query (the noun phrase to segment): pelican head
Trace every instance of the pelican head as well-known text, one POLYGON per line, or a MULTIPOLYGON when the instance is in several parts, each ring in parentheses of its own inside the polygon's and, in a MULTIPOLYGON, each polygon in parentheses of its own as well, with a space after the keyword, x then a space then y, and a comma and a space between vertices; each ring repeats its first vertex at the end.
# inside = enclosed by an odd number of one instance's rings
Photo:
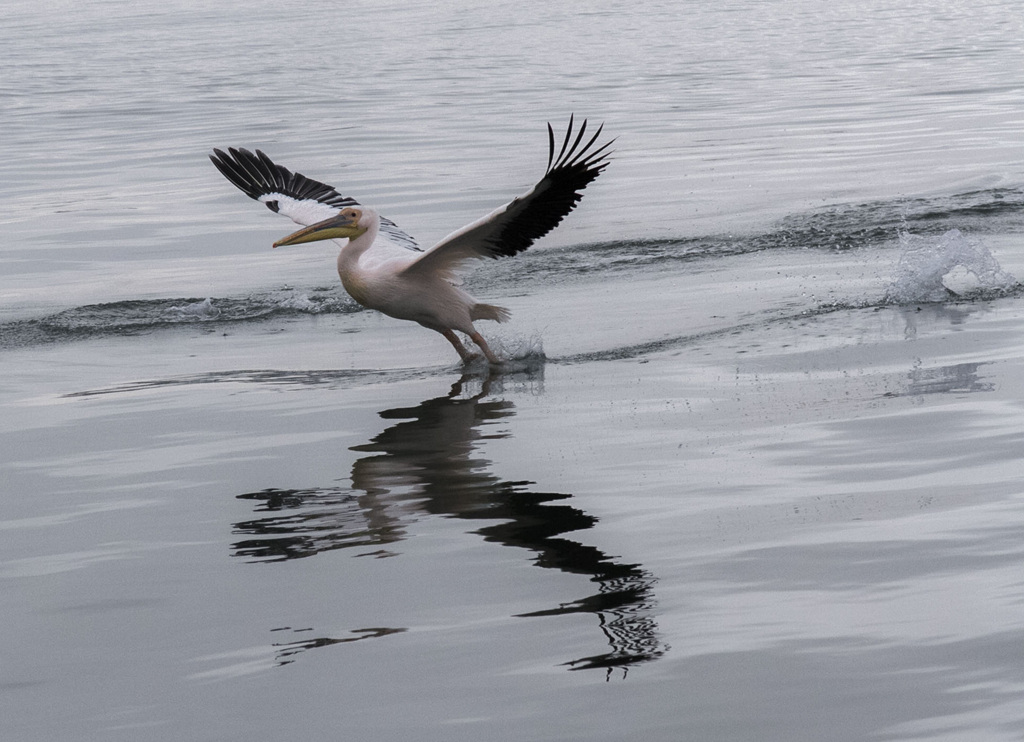
POLYGON ((287 246, 316 241, 342 238, 355 239, 368 231, 369 212, 364 215, 364 211, 370 212, 367 210, 349 207, 342 210, 339 214, 295 232, 274 243, 274 247, 287 246))

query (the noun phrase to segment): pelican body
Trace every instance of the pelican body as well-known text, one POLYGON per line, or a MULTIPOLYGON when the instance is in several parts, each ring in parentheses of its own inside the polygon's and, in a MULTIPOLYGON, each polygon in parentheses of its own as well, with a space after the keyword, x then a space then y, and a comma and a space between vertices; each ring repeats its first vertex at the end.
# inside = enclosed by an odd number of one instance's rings
POLYGON ((473 324, 479 320, 506 321, 510 315, 506 308, 479 302, 461 287, 461 274, 478 259, 516 256, 558 225, 582 198, 582 190, 606 168, 611 140, 595 147, 603 126, 584 143, 587 124, 585 120, 575 133, 572 117, 557 157, 553 128, 548 124, 549 156, 545 175, 530 191, 446 237, 428 250, 421 249, 415 240, 377 212, 343 196, 332 187, 275 164, 262 151, 230 148, 225 152, 215 148, 210 160, 230 182, 252 198, 305 227, 274 243, 274 248, 330 239, 340 241, 337 268, 344 289, 359 304, 398 319, 412 321, 442 334, 454 347, 465 363, 475 358, 455 332, 467 334, 492 365, 500 362, 473 324))

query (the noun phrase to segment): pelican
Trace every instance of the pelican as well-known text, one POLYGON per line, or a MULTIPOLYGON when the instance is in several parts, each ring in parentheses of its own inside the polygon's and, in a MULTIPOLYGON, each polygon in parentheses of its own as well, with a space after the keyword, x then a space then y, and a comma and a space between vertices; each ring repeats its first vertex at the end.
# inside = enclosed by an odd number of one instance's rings
POLYGON ((585 142, 586 119, 575 132, 572 116, 556 157, 556 137, 548 123, 549 160, 545 174, 530 191, 447 236, 427 251, 393 222, 325 184, 276 164, 259 149, 254 153, 242 148, 214 149, 210 159, 220 172, 246 195, 265 204, 271 211, 285 215, 305 227, 274 243, 274 247, 335 239, 341 247, 336 265, 344 289, 361 305, 399 319, 412 321, 441 334, 452 344, 465 364, 476 358, 455 332, 467 335, 492 365, 501 363, 473 323, 478 320, 507 321, 511 314, 506 308, 480 302, 461 288, 461 276, 477 259, 511 257, 523 251, 557 226, 582 198, 582 191, 606 168, 613 139, 595 147, 604 125, 585 142))

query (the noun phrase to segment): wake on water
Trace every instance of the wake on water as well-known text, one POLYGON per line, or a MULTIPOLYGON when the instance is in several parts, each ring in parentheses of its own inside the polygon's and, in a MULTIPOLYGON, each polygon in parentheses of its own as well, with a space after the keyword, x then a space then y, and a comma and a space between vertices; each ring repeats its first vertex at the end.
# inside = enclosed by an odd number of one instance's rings
MULTIPOLYGON (((474 286, 497 296, 523 284, 555 290, 558 283, 581 281, 620 281, 625 273, 688 271, 695 261, 713 269, 716 259, 754 254, 765 257, 793 250, 834 252, 858 248, 887 250, 898 235, 899 256, 887 286, 880 283, 874 295, 838 297, 827 306, 803 307, 801 313, 926 302, 986 300, 1020 292, 1022 288, 975 235, 994 232, 1015 234, 1021 227, 1019 214, 1024 206, 1024 189, 1002 189, 913 201, 886 202, 840 207, 789 217, 765 232, 744 236, 725 235, 646 242, 629 241, 533 251, 474 277, 474 286)), ((73 307, 38 317, 0 322, 0 350, 109 337, 127 337, 160 331, 201 327, 203 332, 214 332, 225 327, 292 319, 315 315, 343 315, 364 311, 337 286, 300 290, 288 287, 258 291, 245 296, 127 300, 73 307)), ((508 337, 490 330, 488 337, 499 344, 501 357, 527 363, 545 357, 539 337, 508 337)))

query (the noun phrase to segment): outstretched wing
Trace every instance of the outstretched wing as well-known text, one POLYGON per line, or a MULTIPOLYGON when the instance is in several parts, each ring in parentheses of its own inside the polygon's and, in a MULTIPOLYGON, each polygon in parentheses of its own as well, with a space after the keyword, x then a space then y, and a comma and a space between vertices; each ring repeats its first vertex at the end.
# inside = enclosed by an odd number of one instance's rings
MULTIPOLYGON (((341 195, 332 187, 276 164, 259 149, 254 153, 242 148, 229 148, 227 152, 215 148, 210 158, 220 172, 233 184, 248 196, 265 204, 270 210, 287 216, 300 225, 308 226, 332 217, 346 207, 359 205, 356 200, 341 195)), ((381 231, 393 242, 411 250, 422 251, 414 239, 395 225, 391 220, 381 217, 381 231)))
POLYGON ((574 137, 574 121, 570 116, 570 122, 560 149, 556 158, 556 141, 552 127, 548 123, 549 145, 549 161, 544 177, 527 193, 450 235, 416 259, 404 271, 408 273, 422 272, 438 274, 454 279, 458 270, 474 259, 508 257, 523 251, 558 225, 575 207, 582 198, 582 190, 608 166, 609 149, 614 139, 594 148, 604 125, 583 145, 587 124, 585 119, 574 137))

